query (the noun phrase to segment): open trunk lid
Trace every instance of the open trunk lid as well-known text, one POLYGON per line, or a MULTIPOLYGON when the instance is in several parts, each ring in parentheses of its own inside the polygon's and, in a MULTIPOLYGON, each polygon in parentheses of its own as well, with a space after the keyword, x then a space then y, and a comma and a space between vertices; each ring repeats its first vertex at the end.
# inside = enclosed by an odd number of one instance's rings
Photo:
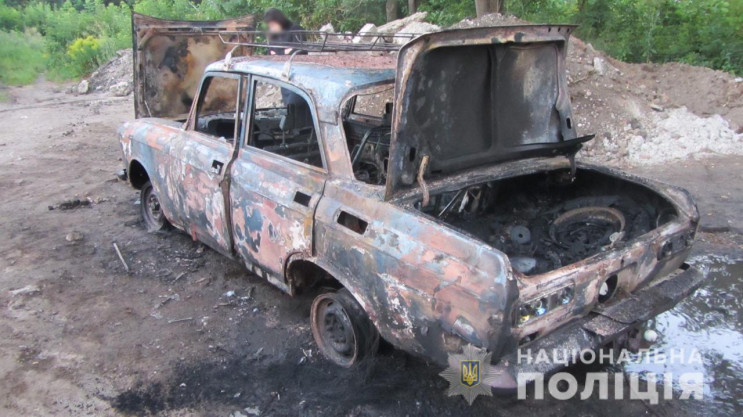
POLYGON ((427 158, 423 179, 428 180, 452 176, 469 168, 528 157, 562 154, 573 155, 587 138, 578 138, 572 118, 567 87, 565 64, 568 38, 574 26, 525 25, 452 30, 424 35, 408 43, 400 50, 397 67, 392 139, 389 160, 386 193, 387 200, 415 185, 422 163, 427 158))
MULTIPOLYGON (((132 19, 134 60, 134 87, 135 117, 185 118, 189 111, 195 93, 207 65, 223 58, 234 46, 222 43, 219 37, 220 32, 227 32, 254 30, 255 20, 253 16, 217 21, 180 21, 159 19, 133 12, 132 19)), ((245 51, 237 51, 234 55, 245 54, 245 51)))

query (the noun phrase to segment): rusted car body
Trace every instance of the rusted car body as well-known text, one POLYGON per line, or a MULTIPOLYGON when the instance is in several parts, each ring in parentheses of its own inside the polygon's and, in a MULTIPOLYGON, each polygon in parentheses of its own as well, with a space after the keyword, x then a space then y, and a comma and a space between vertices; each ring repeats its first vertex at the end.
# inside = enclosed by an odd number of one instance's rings
POLYGON ((571 116, 564 65, 570 26, 516 26, 448 31, 417 37, 395 55, 317 55, 236 57, 209 65, 188 117, 179 121, 147 118, 124 124, 118 132, 130 183, 137 189, 150 181, 163 215, 171 224, 227 256, 244 262, 248 269, 291 295, 319 280, 331 280, 349 292, 382 337, 396 347, 445 365, 448 353, 459 352, 464 343, 490 350, 500 374, 493 386, 514 387, 516 373, 530 366, 515 363, 518 348, 592 349, 619 340, 643 322, 672 307, 702 284, 702 274, 685 264, 700 217, 687 191, 604 167, 575 162, 575 154, 589 137, 578 137, 571 116), (236 102, 226 138, 200 131, 201 111, 212 77, 236 79, 236 89, 227 95, 236 102), (294 93, 309 103, 309 134, 286 128, 292 107, 260 110, 263 82, 294 93), (388 93, 392 98, 376 116, 354 111, 358 99, 388 93), (274 109, 281 124, 272 122, 274 109))

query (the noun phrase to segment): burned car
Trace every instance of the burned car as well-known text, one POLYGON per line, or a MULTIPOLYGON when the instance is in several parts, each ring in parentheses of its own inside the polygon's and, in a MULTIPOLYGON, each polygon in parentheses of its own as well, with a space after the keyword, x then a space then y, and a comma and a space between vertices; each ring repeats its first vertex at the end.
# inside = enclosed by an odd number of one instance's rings
MULTIPOLYGON (((516 364, 518 348, 594 349, 626 339, 640 324, 668 309, 700 286, 703 275, 684 263, 693 242, 700 215, 687 191, 604 167, 577 162, 574 155, 590 137, 578 136, 571 112, 565 72, 566 47, 573 27, 540 25, 462 29, 429 34, 412 39, 395 54, 326 53, 282 56, 232 56, 207 66, 195 94, 167 107, 168 88, 150 80, 136 98, 138 120, 124 124, 118 133, 130 184, 141 191, 142 218, 150 231, 172 225, 228 257, 244 263, 249 270, 291 295, 311 287, 333 288, 317 295, 310 312, 312 332, 320 351, 333 362, 347 367, 374 353, 381 337, 397 348, 446 365, 448 353, 459 352, 467 343, 490 351, 499 376, 492 386, 514 387, 516 373, 536 365, 516 364), (182 115, 186 101, 192 106, 182 115)), ((136 32, 135 68, 141 79, 163 79, 142 72, 170 71, 143 40, 144 30, 136 32)), ((191 63, 189 41, 178 56, 191 63)), ((157 23, 150 20, 147 34, 151 39, 157 23)), ((206 36, 202 29, 181 36, 206 36)))

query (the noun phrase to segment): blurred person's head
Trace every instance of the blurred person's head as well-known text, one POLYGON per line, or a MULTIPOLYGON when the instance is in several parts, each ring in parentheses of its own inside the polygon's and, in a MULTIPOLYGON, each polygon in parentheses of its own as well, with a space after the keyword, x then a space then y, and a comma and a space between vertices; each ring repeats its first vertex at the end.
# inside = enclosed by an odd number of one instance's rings
POLYGON ((287 30, 291 27, 292 23, 281 11, 275 8, 269 8, 265 13, 264 17, 264 21, 268 27, 268 31, 274 33, 281 32, 287 30))

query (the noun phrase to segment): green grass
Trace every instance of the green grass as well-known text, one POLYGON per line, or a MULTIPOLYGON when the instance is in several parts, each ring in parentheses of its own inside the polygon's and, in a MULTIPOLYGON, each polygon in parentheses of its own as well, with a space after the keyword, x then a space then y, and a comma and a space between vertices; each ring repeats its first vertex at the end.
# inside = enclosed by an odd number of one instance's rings
POLYGON ((8 32, 0 31, 0 84, 7 85, 23 85, 33 83, 45 69, 44 48, 44 43, 42 37, 36 31, 30 30, 24 33, 14 31, 8 32))
MULTIPOLYGON (((42 72, 50 80, 59 81, 83 77, 115 55, 116 50, 131 47, 131 3, 135 11, 161 18, 204 20, 242 16, 251 13, 259 15, 268 7, 278 7, 309 30, 331 21, 338 30, 357 30, 366 22, 382 23, 385 19, 385 0, 153 0, 112 1, 108 0, 0 0, 0 85, 20 85, 34 82, 42 72)), ((504 11, 533 22, 577 23, 581 25, 576 34, 616 58, 630 62, 659 62, 680 61, 743 74, 743 0, 504 0, 504 11)), ((426 0, 420 2, 420 9, 428 11, 428 20, 441 25, 449 25, 475 13, 474 2, 470 0, 426 0)), ((399 1, 404 14, 407 2, 399 1)))

